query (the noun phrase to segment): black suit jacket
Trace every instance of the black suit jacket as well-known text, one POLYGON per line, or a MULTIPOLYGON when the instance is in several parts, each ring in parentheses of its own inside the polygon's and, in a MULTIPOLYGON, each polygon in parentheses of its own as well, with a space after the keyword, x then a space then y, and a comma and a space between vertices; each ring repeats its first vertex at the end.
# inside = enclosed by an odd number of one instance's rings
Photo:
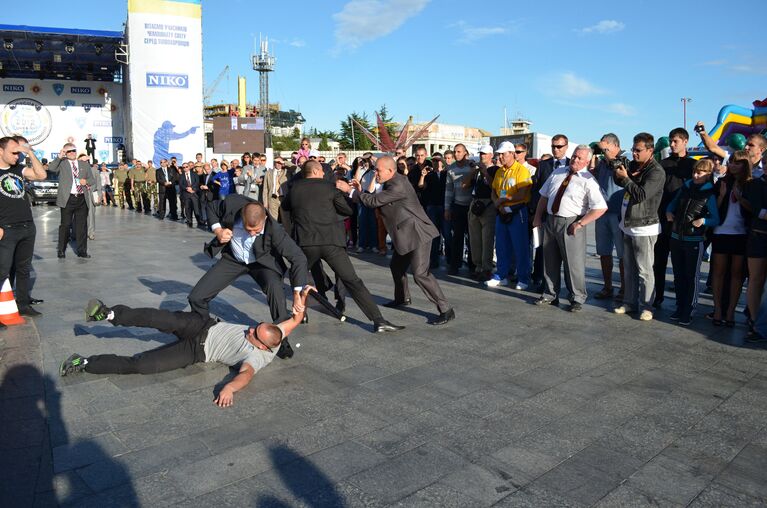
POLYGON ((398 254, 403 255, 413 251, 422 244, 430 241, 440 234, 426 214, 416 195, 415 191, 407 177, 399 173, 395 173, 393 177, 385 183, 382 190, 377 193, 364 193, 354 192, 353 199, 370 208, 379 208, 385 225, 389 234, 392 238, 394 249, 398 254))
MULTIPOLYGON (((530 208, 532 211, 536 211, 537 204, 540 198, 540 190, 545 182, 551 175, 554 171, 554 158, 539 162, 537 171, 533 178, 532 192, 530 204, 530 208)), ((570 158, 566 156, 565 161, 565 165, 569 166, 570 158)))
POLYGON ((335 184, 323 178, 303 178, 295 180, 288 194, 283 198, 282 207, 291 213, 293 228, 293 237, 301 247, 310 246, 330 245, 342 247, 346 247, 346 239, 343 216, 351 216, 353 211, 346 198, 335 186, 335 184))
MULTIPOLYGON (((168 177, 168 181, 174 185, 178 183, 179 176, 177 171, 171 166, 167 167, 168 177)), ((156 180, 162 189, 165 187, 166 180, 162 168, 157 168, 155 172, 156 180)))
MULTIPOLYGON (((292 287, 303 287, 307 282, 307 261, 303 252, 289 236, 280 224, 270 218, 267 213, 266 223, 262 233, 253 244, 253 250, 255 254, 255 262, 266 268, 273 270, 282 276, 287 270, 285 259, 290 263, 290 278, 292 287)), ((213 225, 218 223, 225 228, 232 229, 234 225, 240 218, 242 208, 247 204, 255 201, 239 194, 230 194, 223 200, 214 201, 208 204, 207 210, 209 224, 213 225)), ((210 257, 214 257, 224 249, 230 252, 230 247, 225 244, 221 244, 215 236, 212 241, 205 244, 204 250, 210 257)))
POLYGON ((197 193, 199 190, 199 176, 191 170, 189 173, 181 173, 178 180, 180 188, 182 194, 186 193, 186 188, 191 186, 193 193, 197 193))

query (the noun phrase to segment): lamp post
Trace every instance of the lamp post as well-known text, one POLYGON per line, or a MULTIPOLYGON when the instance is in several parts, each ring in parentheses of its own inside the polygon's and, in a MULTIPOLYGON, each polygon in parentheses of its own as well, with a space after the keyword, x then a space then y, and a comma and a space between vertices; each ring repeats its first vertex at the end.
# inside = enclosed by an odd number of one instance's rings
POLYGON ((680 99, 683 104, 683 126, 686 131, 687 125, 687 103, 691 102, 693 100, 690 98, 684 97, 680 99))

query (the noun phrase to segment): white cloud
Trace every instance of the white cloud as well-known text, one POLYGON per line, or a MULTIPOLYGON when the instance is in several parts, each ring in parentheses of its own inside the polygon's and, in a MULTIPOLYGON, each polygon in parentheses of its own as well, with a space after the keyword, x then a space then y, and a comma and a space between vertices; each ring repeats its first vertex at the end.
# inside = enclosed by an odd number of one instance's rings
POLYGON ((621 31, 625 28, 625 24, 619 21, 613 20, 600 20, 597 24, 577 30, 579 32, 583 34, 590 34, 594 33, 599 34, 606 34, 613 33, 621 31))
POLYGON ((503 35, 509 33, 509 28, 498 26, 491 27, 483 26, 471 26, 462 21, 448 26, 449 29, 457 28, 460 32, 460 36, 457 40, 462 43, 470 43, 490 36, 503 35))
POLYGON ((623 116, 632 116, 636 115, 636 109, 632 106, 628 105, 624 103, 613 103, 606 106, 605 111, 623 116))
POLYGON ((565 72, 546 78, 540 83, 546 93, 559 96, 572 97, 581 97, 606 94, 608 91, 598 87, 585 79, 578 76, 571 72, 565 72))
POLYGON ((592 111, 597 111, 625 117, 635 116, 637 112, 636 108, 624 103, 596 104, 587 104, 561 100, 556 100, 555 102, 563 106, 592 111))
POLYGON ((335 37, 338 49, 346 48, 351 49, 356 48, 366 43, 387 35, 401 26, 405 21, 421 12, 431 0, 350 0, 340 12, 333 14, 333 18, 336 24, 335 37))
POLYGON ((294 39, 288 43, 290 46, 298 48, 304 47, 306 45, 305 41, 298 39, 294 39))

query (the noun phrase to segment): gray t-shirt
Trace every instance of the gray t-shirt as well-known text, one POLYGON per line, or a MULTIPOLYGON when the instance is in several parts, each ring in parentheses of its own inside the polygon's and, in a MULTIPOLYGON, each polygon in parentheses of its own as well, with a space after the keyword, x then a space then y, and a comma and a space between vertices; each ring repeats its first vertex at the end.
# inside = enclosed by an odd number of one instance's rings
POLYGON ((271 353, 260 349, 251 344, 246 338, 246 334, 249 328, 245 325, 225 323, 218 323, 209 329, 204 347, 207 362, 219 362, 231 366, 244 362, 250 364, 256 372, 272 361, 275 356, 276 351, 271 353))

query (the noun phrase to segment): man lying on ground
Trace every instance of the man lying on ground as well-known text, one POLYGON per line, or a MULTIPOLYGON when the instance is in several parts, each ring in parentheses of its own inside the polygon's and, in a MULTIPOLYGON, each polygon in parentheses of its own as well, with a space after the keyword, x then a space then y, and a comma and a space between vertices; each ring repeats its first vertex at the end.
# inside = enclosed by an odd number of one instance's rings
POLYGON ((294 310, 299 311, 289 319, 277 324, 259 323, 256 327, 220 322, 214 319, 205 319, 196 312, 169 311, 150 308, 133 309, 123 305, 108 307, 96 299, 89 301, 85 309, 87 321, 109 321, 116 326, 132 326, 153 328, 176 336, 178 341, 129 357, 109 354, 86 357, 74 353, 60 365, 60 375, 64 376, 82 371, 97 374, 153 374, 185 367, 194 363, 218 361, 230 366, 241 364, 238 374, 222 388, 214 403, 221 407, 227 407, 233 405, 233 395, 248 384, 256 372, 272 361, 281 343, 303 319, 307 295, 311 287, 307 286, 301 291, 298 302, 294 302, 294 310))

